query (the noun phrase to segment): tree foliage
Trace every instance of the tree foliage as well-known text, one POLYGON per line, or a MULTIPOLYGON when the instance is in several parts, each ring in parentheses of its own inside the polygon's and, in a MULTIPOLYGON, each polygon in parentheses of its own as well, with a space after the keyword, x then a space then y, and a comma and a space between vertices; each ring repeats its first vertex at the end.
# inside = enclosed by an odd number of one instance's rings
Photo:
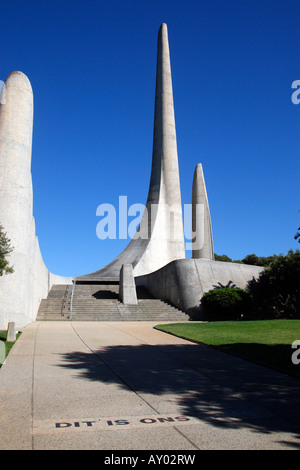
MULTIPOLYGON (((259 257, 254 254, 248 254, 240 263, 262 266, 265 268, 260 274, 257 279, 253 279, 247 284, 247 289, 253 297, 253 308, 243 311, 243 319, 261 319, 300 318, 300 250, 290 250, 287 255, 280 254, 267 257, 259 257)), ((225 255, 219 256, 217 255, 215 260, 235 262, 225 255)), ((221 289, 230 285, 224 286, 220 284, 213 287, 220 291, 225 291, 221 295, 226 295, 226 289, 221 289)), ((221 302, 221 298, 216 294, 212 294, 215 304, 221 302)), ((225 313, 223 308, 219 308, 219 312, 225 313)), ((207 302, 203 297, 203 305, 207 302)), ((300 240, 300 232, 299 235, 296 239, 300 240)))
POLYGON ((247 255, 241 260, 234 260, 224 254, 222 255, 215 254, 215 260, 218 261, 229 262, 245 264, 251 265, 260 266, 264 267, 269 265, 279 256, 274 254, 274 255, 266 257, 260 257, 253 253, 247 255))
POLYGON ((254 254, 250 254, 246 256, 245 256, 242 261, 245 264, 260 266, 265 267, 270 265, 274 260, 278 258, 278 255, 276 255, 265 257, 258 257, 258 256, 254 254))
POLYGON ((256 307, 254 310, 259 319, 266 318, 300 318, 300 250, 290 250, 287 255, 279 255, 261 272, 257 280, 254 279, 248 283, 248 287, 254 298, 256 307))
POLYGON ((215 261, 232 262, 233 260, 231 258, 224 254, 223 255, 219 255, 215 253, 215 261))
POLYGON ((14 272, 13 268, 9 265, 9 263, 7 259, 7 255, 8 255, 12 252, 13 248, 10 244, 10 240, 7 236, 7 235, 4 231, 4 230, 1 224, 0 227, 0 277, 4 274, 6 274, 14 272))

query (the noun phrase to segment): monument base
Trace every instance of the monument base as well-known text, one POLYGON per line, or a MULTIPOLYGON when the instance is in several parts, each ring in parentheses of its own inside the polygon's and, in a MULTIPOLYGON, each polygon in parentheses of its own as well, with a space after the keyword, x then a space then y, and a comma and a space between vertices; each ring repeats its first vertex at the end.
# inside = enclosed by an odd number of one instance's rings
POLYGON ((136 285, 146 287, 154 297, 171 302, 175 306, 189 315, 193 320, 206 320, 203 312, 201 308, 201 299, 205 292, 215 288, 220 283, 226 286, 230 281, 240 288, 245 289, 249 281, 258 277, 260 272, 265 268, 237 263, 222 262, 203 259, 183 259, 173 261, 162 268, 148 275, 135 277, 136 285))

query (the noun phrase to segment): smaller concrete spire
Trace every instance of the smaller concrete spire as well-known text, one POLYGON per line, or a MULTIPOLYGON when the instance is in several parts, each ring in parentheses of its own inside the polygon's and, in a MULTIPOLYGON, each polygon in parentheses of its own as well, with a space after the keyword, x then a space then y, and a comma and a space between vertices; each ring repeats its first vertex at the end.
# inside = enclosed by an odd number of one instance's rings
POLYGON ((212 260, 214 260, 214 253, 211 220, 206 188, 203 171, 202 164, 199 163, 195 168, 192 193, 192 228, 194 239, 193 237, 192 258, 202 258, 212 260))

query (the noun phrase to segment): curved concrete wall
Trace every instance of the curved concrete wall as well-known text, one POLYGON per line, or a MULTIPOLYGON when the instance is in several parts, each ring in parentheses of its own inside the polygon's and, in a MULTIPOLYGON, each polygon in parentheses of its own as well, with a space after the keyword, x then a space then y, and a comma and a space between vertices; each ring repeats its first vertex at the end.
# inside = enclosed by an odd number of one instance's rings
POLYGON ((197 314, 197 319, 205 319, 201 315, 200 305, 203 294, 216 286, 219 282, 225 286, 231 280, 237 287, 246 288, 247 284, 253 277, 257 278, 259 274, 264 268, 260 267, 234 263, 221 262, 203 259, 182 259, 173 261, 164 267, 150 274, 136 278, 136 285, 146 287, 154 297, 168 300, 176 306, 187 313, 192 314, 197 314))
POLYGON ((14 273, 0 276, 0 328, 6 328, 9 321, 14 321, 19 329, 35 319, 40 301, 46 297, 53 283, 72 283, 72 278, 64 278, 50 274, 44 264, 40 251, 38 240, 35 234, 35 223, 33 215, 33 198, 31 168, 32 133, 33 125, 33 95, 31 85, 27 77, 22 72, 12 72, 5 82, 1 96, 0 105, 0 222, 8 236, 14 249, 9 258, 10 265, 14 267, 14 273))

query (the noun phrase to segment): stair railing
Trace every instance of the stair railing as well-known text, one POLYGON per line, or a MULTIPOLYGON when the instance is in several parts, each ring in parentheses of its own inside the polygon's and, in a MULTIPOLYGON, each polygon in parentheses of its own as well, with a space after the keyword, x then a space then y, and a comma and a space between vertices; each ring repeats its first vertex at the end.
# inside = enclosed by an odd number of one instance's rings
POLYGON ((73 300, 74 294, 76 283, 76 278, 75 276, 73 283, 71 296, 70 311, 70 320, 72 320, 72 314, 73 300))
POLYGON ((63 299, 61 309, 61 316, 64 316, 64 311, 66 303, 67 294, 68 290, 68 286, 66 286, 63 299))

